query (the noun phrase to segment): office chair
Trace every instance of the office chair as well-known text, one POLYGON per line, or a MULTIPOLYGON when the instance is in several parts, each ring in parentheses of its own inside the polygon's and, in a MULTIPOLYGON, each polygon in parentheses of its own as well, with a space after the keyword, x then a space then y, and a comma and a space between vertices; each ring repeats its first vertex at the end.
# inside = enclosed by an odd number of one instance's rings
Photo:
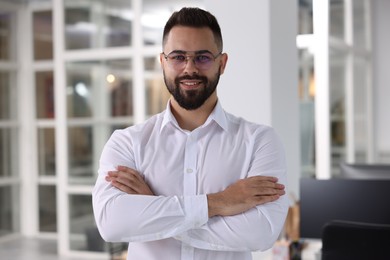
POLYGON ((324 225, 322 231, 322 260, 365 260, 370 259, 381 260, 390 259, 390 225, 384 224, 375 224, 358 222, 344 221, 339 221, 335 220, 324 225))

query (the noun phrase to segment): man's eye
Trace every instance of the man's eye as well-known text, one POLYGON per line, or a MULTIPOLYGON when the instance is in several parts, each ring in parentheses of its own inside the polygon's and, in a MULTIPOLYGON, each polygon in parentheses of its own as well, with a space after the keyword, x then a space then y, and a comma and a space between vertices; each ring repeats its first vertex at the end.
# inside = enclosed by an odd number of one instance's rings
POLYGON ((210 61, 211 61, 211 57, 210 57, 206 55, 200 55, 196 56, 196 61, 202 63, 206 63, 210 61))
POLYGON ((169 58, 175 61, 184 61, 186 60, 186 56, 184 55, 173 55, 169 58))

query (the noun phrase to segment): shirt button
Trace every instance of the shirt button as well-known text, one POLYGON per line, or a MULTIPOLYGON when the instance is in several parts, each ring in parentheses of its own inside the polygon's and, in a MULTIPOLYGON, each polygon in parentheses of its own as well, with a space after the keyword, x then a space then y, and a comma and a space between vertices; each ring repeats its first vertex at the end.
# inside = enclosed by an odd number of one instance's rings
POLYGON ((188 173, 192 173, 193 171, 193 169, 189 168, 187 168, 186 171, 188 173))

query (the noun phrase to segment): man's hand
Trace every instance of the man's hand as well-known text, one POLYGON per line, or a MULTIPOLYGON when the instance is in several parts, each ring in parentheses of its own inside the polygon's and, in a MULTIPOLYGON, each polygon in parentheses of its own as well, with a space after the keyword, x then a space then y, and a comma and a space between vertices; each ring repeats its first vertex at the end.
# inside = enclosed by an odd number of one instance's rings
POLYGON ((111 182, 112 185, 120 190, 129 194, 150 195, 154 195, 154 194, 148 185, 140 174, 140 173, 133 169, 123 166, 118 166, 116 171, 110 171, 106 177, 105 180, 111 182))
POLYGON ((217 215, 224 216, 230 216, 242 213, 256 206, 277 200, 281 196, 285 194, 284 185, 277 183, 277 178, 264 176, 255 176, 239 180, 222 191, 217 193, 207 195, 208 202, 209 218, 217 215))

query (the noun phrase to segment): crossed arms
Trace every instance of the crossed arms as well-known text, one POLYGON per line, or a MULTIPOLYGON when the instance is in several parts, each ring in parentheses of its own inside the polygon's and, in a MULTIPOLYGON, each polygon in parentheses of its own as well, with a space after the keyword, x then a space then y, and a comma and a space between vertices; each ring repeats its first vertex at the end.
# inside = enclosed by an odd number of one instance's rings
MULTIPOLYGON (((207 194, 208 212, 208 217, 221 216, 233 216, 244 212, 259 205, 274 201, 278 199, 285 194, 285 186, 277 182, 279 180, 275 177, 261 176, 253 176, 248 178, 239 180, 222 191, 217 193, 207 194)), ((105 179, 118 189, 128 194, 147 195, 155 196, 155 195, 149 186, 140 174, 136 170, 123 166, 118 166, 117 171, 109 171, 105 179)))
POLYGON ((162 196, 154 192, 151 185, 144 180, 142 173, 136 172, 134 163, 129 162, 129 154, 125 154, 124 149, 118 149, 122 142, 108 142, 103 152, 99 170, 99 175, 93 193, 93 204, 96 223, 103 238, 110 242, 152 241, 167 238, 174 238, 194 247, 209 250, 232 251, 244 251, 265 250, 271 247, 282 229, 287 212, 288 204, 285 192, 286 175, 283 155, 278 156, 279 151, 273 144, 269 150, 265 149, 252 161, 247 178, 240 179, 218 192, 208 194, 177 196, 162 196))
POLYGON ((95 193, 94 206, 97 225, 104 239, 111 242, 149 241, 172 237, 180 240, 195 247, 211 250, 234 251, 244 251, 265 250, 272 246, 280 231, 279 224, 275 224, 274 220, 284 222, 285 214, 284 208, 278 204, 274 205, 268 203, 283 199, 284 185, 277 183, 276 177, 255 176, 239 180, 222 191, 218 193, 194 196, 174 197, 155 196, 149 186, 137 171, 127 167, 119 166, 117 171, 109 171, 104 181, 111 184, 109 189, 117 189, 109 196, 105 195, 101 196, 95 193), (272 209, 256 207, 267 204, 272 209), (95 201, 99 197, 100 202, 95 201))

